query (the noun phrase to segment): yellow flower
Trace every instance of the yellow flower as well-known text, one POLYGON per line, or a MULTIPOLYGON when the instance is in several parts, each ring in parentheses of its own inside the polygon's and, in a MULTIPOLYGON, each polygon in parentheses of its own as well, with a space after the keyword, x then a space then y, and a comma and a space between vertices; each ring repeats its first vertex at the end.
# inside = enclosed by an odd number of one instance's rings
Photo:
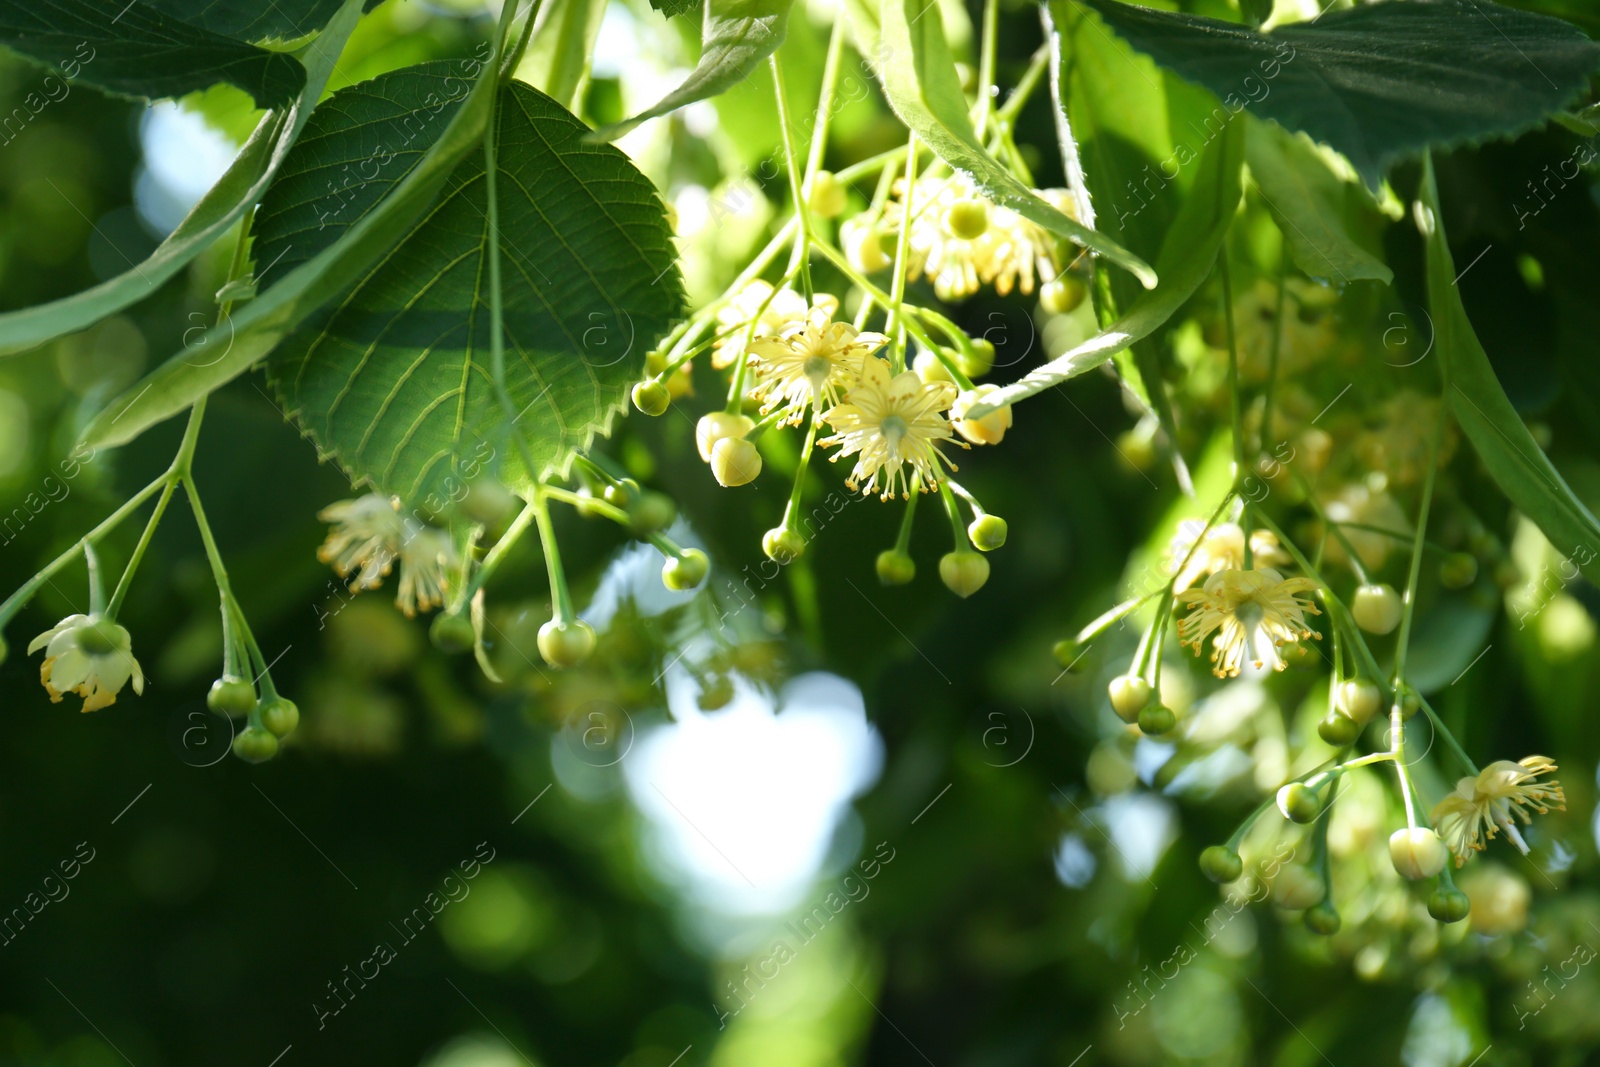
POLYGON ((846 482, 853 490, 859 486, 869 493, 881 490, 883 500, 896 494, 907 497, 914 480, 924 492, 937 485, 944 467, 955 468, 939 449, 942 444, 955 443, 951 426, 944 414, 956 398, 957 389, 949 383, 925 383, 910 369, 894 376, 887 361, 870 356, 863 365, 860 383, 851 390, 846 401, 827 410, 822 417, 837 432, 817 444, 841 448, 830 460, 856 455, 855 467, 846 482))
POLYGON ((99 615, 73 614, 31 641, 27 650, 29 654, 43 648, 45 653, 40 672, 41 680, 53 703, 59 703, 68 691, 84 697, 83 712, 89 712, 114 704, 117 694, 131 678, 135 693, 143 694, 144 678, 141 667, 131 653, 131 639, 125 628, 99 615))
MULTIPOLYGON (((1198 520, 1185 520, 1179 524, 1178 530, 1169 544, 1167 556, 1167 569, 1176 574, 1174 590, 1181 593, 1201 579, 1226 569, 1242 569, 1244 565, 1244 532, 1237 523, 1223 523, 1212 526, 1197 547, 1196 542, 1205 526, 1198 520)), ((1265 529, 1252 530, 1250 541, 1253 566, 1274 568, 1287 565, 1291 559, 1282 549, 1275 534, 1265 529)))
POLYGON ((824 403, 838 406, 841 394, 852 388, 860 378, 864 362, 889 339, 880 333, 860 333, 849 323, 830 322, 815 313, 809 322, 782 335, 757 339, 748 349, 758 381, 752 393, 763 402, 761 409, 763 415, 779 407, 792 409, 783 421, 799 422, 809 409, 820 411, 824 403))
POLYGON ((1495 761, 1475 777, 1461 777, 1453 791, 1434 808, 1431 817, 1440 835, 1454 854, 1459 868, 1474 851, 1484 850, 1486 841, 1502 829, 1524 855, 1529 851, 1512 816, 1531 823, 1530 810, 1545 815, 1551 806, 1565 811, 1565 795, 1558 781, 1538 781, 1540 776, 1556 771, 1557 765, 1547 757, 1533 755, 1514 763, 1506 760, 1495 761))
MULTIPOLYGON (((936 177, 916 180, 910 192, 912 219, 908 242, 908 278, 928 277, 941 300, 956 301, 974 294, 982 284, 991 284, 1000 295, 1008 295, 1014 288, 1025 294, 1032 292, 1037 278, 1049 282, 1060 272, 1055 259, 1055 238, 1042 228, 1006 208, 988 202, 964 178, 936 177), (960 236, 947 223, 952 207, 979 202, 986 208, 986 224, 981 232, 969 237, 960 236)), ((904 216, 905 185, 902 180, 896 190, 898 201, 885 207, 883 225, 898 229, 904 216)), ((1070 198, 1065 190, 1039 190, 1039 194, 1065 212, 1071 212, 1070 198)))
POLYGON ((747 339, 756 340, 767 337, 776 337, 805 326, 809 320, 818 317, 825 324, 838 310, 838 298, 828 293, 816 293, 809 308, 802 295, 788 288, 775 292, 771 284, 760 279, 749 283, 717 312, 717 332, 722 338, 714 347, 711 360, 713 368, 722 369, 733 366, 746 351, 747 339))
POLYGON ((399 514, 399 501, 374 492, 359 498, 337 502, 320 511, 318 518, 334 525, 317 554, 320 561, 331 565, 353 591, 377 588, 399 560, 401 572, 396 604, 409 617, 443 604, 451 570, 457 565, 457 554, 448 532, 399 514))
POLYGON ((1254 647, 1254 667, 1269 665, 1277 671, 1287 666, 1276 651, 1286 644, 1306 638, 1321 638, 1306 624, 1305 613, 1321 614, 1313 603, 1301 597, 1317 587, 1310 578, 1285 579, 1275 569, 1263 568, 1250 570, 1224 569, 1210 576, 1201 589, 1190 589, 1178 594, 1177 602, 1198 608, 1178 622, 1178 639, 1199 654, 1204 640, 1214 632, 1212 659, 1217 677, 1238 676, 1248 648, 1254 647))
POLYGON ((1012 407, 1008 405, 978 419, 969 419, 966 414, 972 406, 998 390, 997 385, 985 384, 960 393, 952 406, 950 416, 956 431, 969 442, 976 444, 999 444, 1013 424, 1012 407))

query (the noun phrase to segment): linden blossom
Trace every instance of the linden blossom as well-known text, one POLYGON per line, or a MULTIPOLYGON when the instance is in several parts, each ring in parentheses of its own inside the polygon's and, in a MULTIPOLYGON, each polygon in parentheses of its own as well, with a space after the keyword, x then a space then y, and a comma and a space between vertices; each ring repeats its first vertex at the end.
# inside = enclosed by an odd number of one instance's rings
MULTIPOLYGON (((440 887, 443 897, 437 892, 427 893, 422 905, 417 906, 401 920, 401 928, 389 923, 403 939, 401 947, 411 942, 451 903, 459 903, 471 893, 466 883, 477 877, 483 867, 495 858, 497 852, 484 841, 477 845, 472 858, 458 862, 461 878, 453 872, 445 876, 440 887), (414 921, 417 927, 413 933, 410 927, 414 921), (457 889, 450 888, 453 880, 457 889)), ((348 1004, 346 997, 339 994, 340 985, 352 1002, 358 992, 379 975, 381 969, 397 957, 398 950, 387 941, 376 944, 370 955, 358 963, 354 970, 347 964, 342 969, 344 976, 337 987, 333 979, 325 984, 340 1006, 330 1010, 321 1008, 315 1000, 311 1007, 319 1022, 318 1030, 324 1029, 328 1018, 339 1014, 348 1004), (367 964, 374 965, 370 974, 364 969, 367 964), (350 987, 353 980, 358 988, 350 987)))
POLYGON ((821 934, 828 924, 851 903, 863 900, 870 894, 870 883, 898 854, 884 841, 875 847, 874 858, 859 861, 861 876, 852 887, 855 874, 847 874, 841 880, 839 887, 844 896, 837 891, 830 891, 800 919, 798 928, 793 920, 785 923, 785 928, 795 935, 797 946, 791 947, 787 940, 780 939, 774 942, 770 953, 755 962, 753 974, 751 963, 742 967, 743 980, 737 985, 730 979, 726 984, 728 992, 740 1005, 731 1011, 717 1010, 720 1030, 725 1028, 729 1019, 737 1016, 767 983, 777 978, 782 967, 797 957, 797 948, 808 944, 821 934), (811 925, 814 920, 816 928, 812 932, 811 925))

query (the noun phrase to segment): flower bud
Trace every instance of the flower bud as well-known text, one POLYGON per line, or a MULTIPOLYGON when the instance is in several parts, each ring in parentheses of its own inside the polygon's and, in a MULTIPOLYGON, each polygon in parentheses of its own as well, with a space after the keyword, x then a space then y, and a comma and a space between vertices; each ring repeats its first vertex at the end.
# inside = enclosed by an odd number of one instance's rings
POLYGON ((764 534, 762 544, 764 553, 772 560, 782 565, 787 565, 804 554, 806 543, 804 537, 796 530, 781 526, 769 530, 764 534))
POLYGON ((1478 561, 1472 554, 1463 552, 1449 554, 1441 563, 1439 570, 1440 581, 1446 587, 1452 589, 1461 589, 1472 585, 1478 574, 1478 561))
POLYGON ((1203 850, 1199 858, 1199 866, 1208 879, 1219 884, 1228 884, 1238 879, 1242 875, 1243 867, 1241 858, 1236 851, 1225 845, 1213 845, 1203 850))
POLYGON ((909 584, 915 577, 915 563, 909 554, 893 549, 889 549, 879 553, 876 559, 876 568, 878 579, 882 585, 893 586, 909 584))
POLYGON ((247 680, 235 677, 223 677, 214 681, 207 696, 207 707, 217 714, 228 716, 238 716, 247 714, 256 707, 257 697, 254 686, 247 680))
POLYGON ((993 551, 1003 546, 1007 541, 1008 525, 1004 519, 991 514, 978 515, 969 525, 967 532, 973 546, 983 552, 993 551))
POLYGON ((728 437, 743 438, 754 426, 754 422, 748 416, 731 414, 727 412, 711 412, 701 417, 696 424, 696 446, 701 457, 707 464, 711 462, 713 448, 718 441, 728 437))
POLYGON ((846 186, 830 171, 820 170, 813 175, 809 191, 808 204, 811 213, 818 218, 830 219, 839 216, 844 210, 847 203, 846 186))
POLYGON ((662 574, 663 583, 670 589, 677 591, 688 591, 699 585, 707 575, 709 567, 709 560, 705 553, 699 549, 689 548, 679 555, 670 557, 663 563, 662 574))
POLYGON ((565 623, 552 619, 542 625, 538 633, 537 644, 541 654, 551 667, 564 668, 575 666, 589 657, 596 643, 595 631, 583 620, 573 620, 565 623))
POLYGON ((634 479, 625 477, 605 486, 602 495, 605 500, 615 506, 627 511, 640 496, 640 486, 634 479))
POLYGON ((1277 906, 1286 910, 1298 910, 1310 908, 1326 898, 1326 885, 1321 876, 1309 867, 1301 864, 1291 864, 1282 868, 1272 887, 1273 901, 1277 906))
POLYGON ((1394 630, 1400 621, 1402 613, 1401 598, 1391 585, 1361 585, 1355 592, 1351 606, 1351 612, 1356 622, 1362 629, 1375 634, 1387 634, 1394 630))
POLYGON ((1446 852, 1443 843, 1433 830, 1419 827, 1397 829, 1389 838, 1389 849, 1392 862, 1397 872, 1407 879, 1416 880, 1435 877, 1443 868, 1446 861, 1446 852))
POLYGON ((970 390, 962 391, 952 405, 950 412, 950 419, 954 429, 969 442, 976 444, 999 444, 1013 424, 1013 413, 1010 404, 977 419, 969 419, 966 414, 978 401, 999 390, 995 385, 985 384, 970 390))
POLYGON ((941 382, 953 383, 954 379, 951 376, 948 369, 935 353, 926 349, 918 350, 913 360, 912 368, 926 385, 941 382))
POLYGON ((1138 714, 1137 723, 1141 732, 1152 737, 1166 734, 1175 728, 1177 721, 1176 714, 1169 708, 1158 702, 1148 703, 1138 714))
POLYGON ((1467 894, 1453 887, 1439 886, 1430 896, 1428 903, 1429 914, 1435 919, 1444 923, 1454 923, 1466 918, 1470 911, 1471 905, 1467 894))
POLYGON ((498 530, 508 523, 522 503, 513 493, 497 480, 490 478, 483 478, 470 486, 461 504, 461 511, 470 520, 491 530, 498 530))
POLYGON ((239 733, 233 740, 232 751, 239 758, 249 763, 256 764, 268 761, 276 755, 279 747, 278 738, 267 729, 252 726, 239 733))
POLYGON ((941 580, 951 591, 964 598, 969 597, 981 589, 988 579, 990 571, 989 562, 980 554, 970 550, 958 549, 942 556, 939 566, 941 580))
POLYGON ((1281 787, 1276 794, 1276 804, 1282 814, 1292 821, 1303 824, 1314 822, 1322 810, 1322 804, 1318 793, 1301 782, 1291 782, 1281 787))
POLYGON ((880 230, 863 216, 845 222, 840 229, 841 245, 852 267, 864 274, 872 274, 887 268, 892 261, 884 246, 884 236, 880 230))
POLYGON ((1353 743, 1361 734, 1362 726, 1342 712, 1335 709, 1318 722, 1317 731, 1322 740, 1332 747, 1343 748, 1353 743))
POLYGON ((714 476, 720 485, 727 487, 737 487, 750 483, 761 473, 763 462, 755 444, 741 437, 724 437, 716 442, 713 448, 710 464, 714 476))
POLYGON ((429 630, 430 639, 435 647, 448 654, 457 654, 471 649, 475 644, 476 636, 473 626, 469 619, 461 615, 448 613, 441 613, 434 618, 429 630))
POLYGON ((642 493, 628 509, 629 527, 634 536, 643 539, 670 527, 677 516, 677 508, 671 498, 659 492, 652 491, 642 493))
POLYGON ((1048 313, 1055 315, 1069 314, 1081 305, 1087 293, 1086 287, 1077 277, 1067 274, 1045 283, 1040 289, 1040 302, 1043 309, 1048 313))
POLYGON ((1331 936, 1339 931, 1341 924, 1341 917, 1331 903, 1325 899, 1306 910, 1303 920, 1307 928, 1320 935, 1331 936))
POLYGON ((286 737, 298 727, 299 713, 296 703, 278 695, 261 704, 260 715, 262 725, 273 735, 278 738, 286 737))
POLYGON ((1348 679, 1339 684, 1336 691, 1335 702, 1337 710, 1359 725, 1364 725, 1374 717, 1380 708, 1382 697, 1378 686, 1369 680, 1363 679, 1348 679))
POLYGON ((1113 679, 1108 688, 1111 704, 1115 712, 1124 722, 1133 723, 1137 721, 1140 713, 1150 702, 1152 694, 1152 686, 1145 678, 1134 675, 1124 675, 1113 679))
POLYGON ((957 351, 957 364, 961 371, 970 378, 978 378, 988 374, 994 365, 995 353, 994 345, 985 338, 971 338, 971 351, 957 351))
POLYGON ((1494 863, 1477 864, 1463 881, 1461 891, 1468 898, 1471 924, 1473 931, 1490 937, 1518 933, 1526 927, 1531 894, 1528 881, 1516 873, 1494 863))
POLYGON ((1052 656, 1056 662, 1064 671, 1075 672, 1082 658, 1083 649, 1078 641, 1070 638, 1063 638, 1053 644, 1051 652, 1052 656))
POLYGON ((971 241, 981 237, 988 230, 989 218, 988 205, 983 200, 969 197, 956 200, 946 211, 942 219, 944 231, 951 237, 962 240, 971 241))
POLYGON ((666 385, 656 378, 648 378, 634 385, 631 396, 634 406, 643 413, 650 416, 660 416, 667 411, 671 403, 671 395, 666 385))

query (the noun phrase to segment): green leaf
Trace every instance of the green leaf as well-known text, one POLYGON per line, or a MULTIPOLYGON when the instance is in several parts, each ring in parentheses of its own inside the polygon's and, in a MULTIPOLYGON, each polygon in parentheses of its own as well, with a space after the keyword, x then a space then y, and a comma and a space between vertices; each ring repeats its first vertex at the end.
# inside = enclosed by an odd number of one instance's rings
POLYGON ((1282 128, 1252 119, 1247 126, 1246 160, 1258 190, 1282 232, 1293 260, 1307 275, 1341 285, 1357 280, 1376 280, 1388 284, 1394 277, 1389 267, 1359 244, 1347 225, 1351 187, 1337 177, 1309 141, 1286 132, 1282 128))
POLYGON ((266 115, 227 171, 148 258, 135 267, 92 288, 49 303, 0 315, 0 356, 26 350, 62 334, 80 330, 148 296, 236 224, 247 208, 260 199, 307 121, 360 14, 362 0, 345 0, 338 14, 305 53, 306 83, 297 101, 286 111, 266 115))
POLYGON ((706 0, 702 32, 702 50, 699 63, 681 85, 655 105, 630 118, 595 131, 590 139, 609 141, 620 137, 644 122, 669 113, 691 103, 718 95, 745 79, 758 64, 772 54, 784 40, 791 0, 706 0))
MULTIPOLYGON (((884 0, 880 10, 881 34, 872 59, 893 110, 944 162, 970 179, 989 199, 1008 207, 1051 232, 1068 237, 1135 275, 1146 288, 1156 285, 1156 274, 1146 263, 1109 238, 1082 225, 1039 198, 983 147, 973 126, 943 30, 937 0, 884 0)), ((870 26, 857 25, 857 34, 865 41, 871 34, 870 26)))
POLYGON ((1105 363, 1117 353, 1154 332, 1182 307, 1208 276, 1240 202, 1244 136, 1243 123, 1232 122, 1207 146, 1200 158, 1198 175, 1166 238, 1156 264, 1162 282, 1153 290, 1140 295, 1118 321, 1068 352, 993 393, 971 408, 968 416, 974 419, 1053 387, 1105 363))
POLYGON ((574 106, 579 87, 588 71, 606 6, 605 0, 544 0, 538 14, 532 38, 518 72, 520 77, 570 109, 574 106))
MULTIPOLYGON (((266 289, 230 319, 205 332, 113 402, 87 428, 84 439, 99 448, 124 444, 155 424, 183 410, 264 359, 275 346, 317 308, 362 276, 425 212, 455 168, 472 151, 481 149, 483 132, 494 105, 497 75, 494 57, 487 61, 461 61, 463 74, 475 66, 478 73, 470 91, 452 113, 444 129, 387 196, 351 223, 338 211, 342 235, 266 289)), ((312 116, 319 123, 331 121, 341 95, 363 87, 353 86, 338 93, 312 116)), ((326 239, 326 230, 313 226, 301 235, 306 241, 326 239)), ((271 278, 274 268, 270 261, 259 261, 263 271, 271 278)), ((378 181, 393 174, 386 168, 378 181)))
POLYGON ((1447 147, 1518 135, 1565 107, 1587 88, 1590 73, 1600 64, 1600 45, 1566 22, 1480 0, 1436 0, 1368 4, 1263 34, 1247 27, 1200 16, 1151 10, 1110 0, 1086 0, 1127 42, 1178 74, 1211 90, 1220 98, 1218 121, 1245 108, 1343 152, 1370 186, 1376 187, 1389 164, 1433 146, 1447 147))
POLYGON ((650 0, 651 8, 669 18, 688 13, 697 7, 704 0, 650 0))
POLYGON ((1538 525, 1553 546, 1576 564, 1591 581, 1600 583, 1600 523, 1572 491, 1534 439, 1503 390, 1466 313, 1456 281, 1457 274, 1444 229, 1431 157, 1425 157, 1420 199, 1425 223, 1425 256, 1429 307, 1450 409, 1498 486, 1521 512, 1538 525))
POLYGON ((628 387, 641 375, 646 349, 682 314, 684 299, 665 211, 653 187, 616 148, 585 142, 588 128, 548 96, 515 81, 501 90, 497 111, 498 199, 491 207, 482 156, 471 153, 451 176, 447 190, 421 223, 336 306, 331 315, 319 315, 281 345, 269 360, 269 375, 289 415, 358 482, 414 501, 438 490, 441 478, 497 455, 502 479, 522 487, 565 466, 625 405, 628 387), (505 384, 535 470, 524 470, 520 449, 505 449, 512 428, 496 391, 490 361, 489 224, 497 212, 504 263, 503 315, 507 348, 505 384))
POLYGON ((250 94, 260 108, 275 108, 292 100, 305 86, 306 71, 297 59, 237 41, 165 14, 141 0, 132 0, 118 12, 113 4, 81 0, 0 0, 0 43, 108 91, 126 96, 156 98, 180 96, 220 82, 232 83, 250 94))
MULTIPOLYGON (((341 0, 209 0, 198 5, 192 0, 142 0, 145 4, 169 16, 240 41, 259 42, 270 41, 277 42, 294 41, 323 28, 340 8, 341 0)), ((369 0, 365 9, 377 6, 377 0, 369 0)))

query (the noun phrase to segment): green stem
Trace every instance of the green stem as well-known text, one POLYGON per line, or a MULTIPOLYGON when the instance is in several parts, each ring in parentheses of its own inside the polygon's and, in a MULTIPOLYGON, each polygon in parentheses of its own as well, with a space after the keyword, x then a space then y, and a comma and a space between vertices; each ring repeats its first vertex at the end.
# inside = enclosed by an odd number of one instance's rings
MULTIPOLYGON (((819 242, 813 247, 829 260, 856 285, 886 308, 892 303, 891 298, 854 270, 843 255, 823 242, 819 242)), ((938 347, 912 314, 902 317, 902 325, 913 338, 931 351, 936 351, 938 347)), ((952 369, 952 375, 965 388, 971 388, 971 382, 950 364, 946 363, 947 369, 952 369)))
POLYGON ((950 522, 956 550, 969 546, 965 530, 961 522, 958 507, 953 494, 948 485, 948 478, 939 482, 938 489, 950 522))
POLYGON ((509 551, 514 547, 535 517, 533 504, 526 504, 487 553, 458 598, 454 610, 457 614, 467 605, 481 588, 485 586, 509 551))
POLYGON ((894 363, 897 371, 903 370, 905 365, 904 345, 899 337, 903 326, 901 308, 907 280, 910 251, 909 246, 918 154, 916 150, 916 135, 913 131, 908 140, 908 150, 905 169, 901 227, 897 236, 895 261, 889 301, 885 305, 887 315, 885 333, 889 334, 895 347, 894 363))
POLYGON ((538 470, 526 440, 516 424, 519 417, 506 383, 503 305, 498 218, 496 126, 498 115, 491 115, 485 127, 483 141, 486 168, 485 179, 486 211, 488 234, 486 254, 489 268, 490 352, 492 381, 507 424, 506 429, 519 453, 528 477, 537 477, 538 470))
POLYGON ((1401 618, 1396 645, 1394 678, 1397 690, 1403 680, 1423 554, 1423 546, 1431 507, 1437 472, 1437 461, 1446 418, 1445 404, 1441 401, 1429 447, 1427 471, 1425 475, 1406 590, 1404 595, 1401 618))
POLYGON ((1050 57, 1050 45, 1043 45, 1035 53, 1028 67, 1005 103, 997 112, 997 119, 1008 125, 1013 124, 1017 116, 1028 101, 1048 68, 1050 57))
POLYGON ((1443 738, 1447 745, 1469 774, 1475 776, 1480 773, 1480 769, 1470 757, 1427 700, 1418 693, 1417 698, 1422 708, 1432 724, 1437 734, 1443 738))
POLYGON ((835 20, 830 36, 819 95, 819 103, 810 141, 805 174, 804 187, 809 197, 816 174, 820 171, 825 155, 827 139, 833 111, 833 105, 844 40, 846 19, 840 18, 835 20))
POLYGON ((809 249, 812 239, 809 204, 789 122, 788 108, 781 64, 777 53, 773 52, 769 58, 774 84, 777 112, 796 217, 798 221, 798 238, 794 246, 790 266, 790 273, 798 272, 807 306, 811 304, 814 295, 809 267, 809 249))
POLYGON ((169 475, 163 479, 165 483, 158 501, 106 607, 105 613, 108 618, 114 619, 124 600, 136 572, 170 501, 177 484, 169 475))
MULTIPOLYGON (((1239 368, 1234 317, 1231 279, 1226 248, 1218 256, 1218 268, 1221 282, 1229 359, 1228 379, 1231 401, 1232 428, 1235 458, 1235 484, 1242 484, 1250 469, 1246 461, 1239 368)), ((1245 532, 1243 548, 1243 569, 1250 570, 1253 564, 1249 532, 1251 524, 1251 503, 1245 497, 1241 524, 1245 532)))
POLYGON ((985 0, 982 21, 982 38, 978 74, 978 110, 974 125, 977 136, 980 140, 984 137, 993 108, 995 72, 995 60, 998 36, 998 21, 999 7, 998 0, 985 0))
POLYGON ((818 430, 821 423, 821 408, 814 407, 798 464, 792 489, 782 521, 783 528, 794 531, 806 475, 813 452, 818 430))
POLYGON ((904 555, 908 553, 913 524, 915 509, 920 495, 920 476, 917 476, 917 482, 913 486, 906 503, 906 507, 898 533, 895 545, 895 551, 899 554, 904 555))
POLYGON ((550 518, 545 497, 562 491, 548 486, 541 486, 536 489, 530 502, 538 528, 545 557, 552 595, 555 622, 562 626, 574 618, 570 595, 561 562, 559 548, 550 518))

